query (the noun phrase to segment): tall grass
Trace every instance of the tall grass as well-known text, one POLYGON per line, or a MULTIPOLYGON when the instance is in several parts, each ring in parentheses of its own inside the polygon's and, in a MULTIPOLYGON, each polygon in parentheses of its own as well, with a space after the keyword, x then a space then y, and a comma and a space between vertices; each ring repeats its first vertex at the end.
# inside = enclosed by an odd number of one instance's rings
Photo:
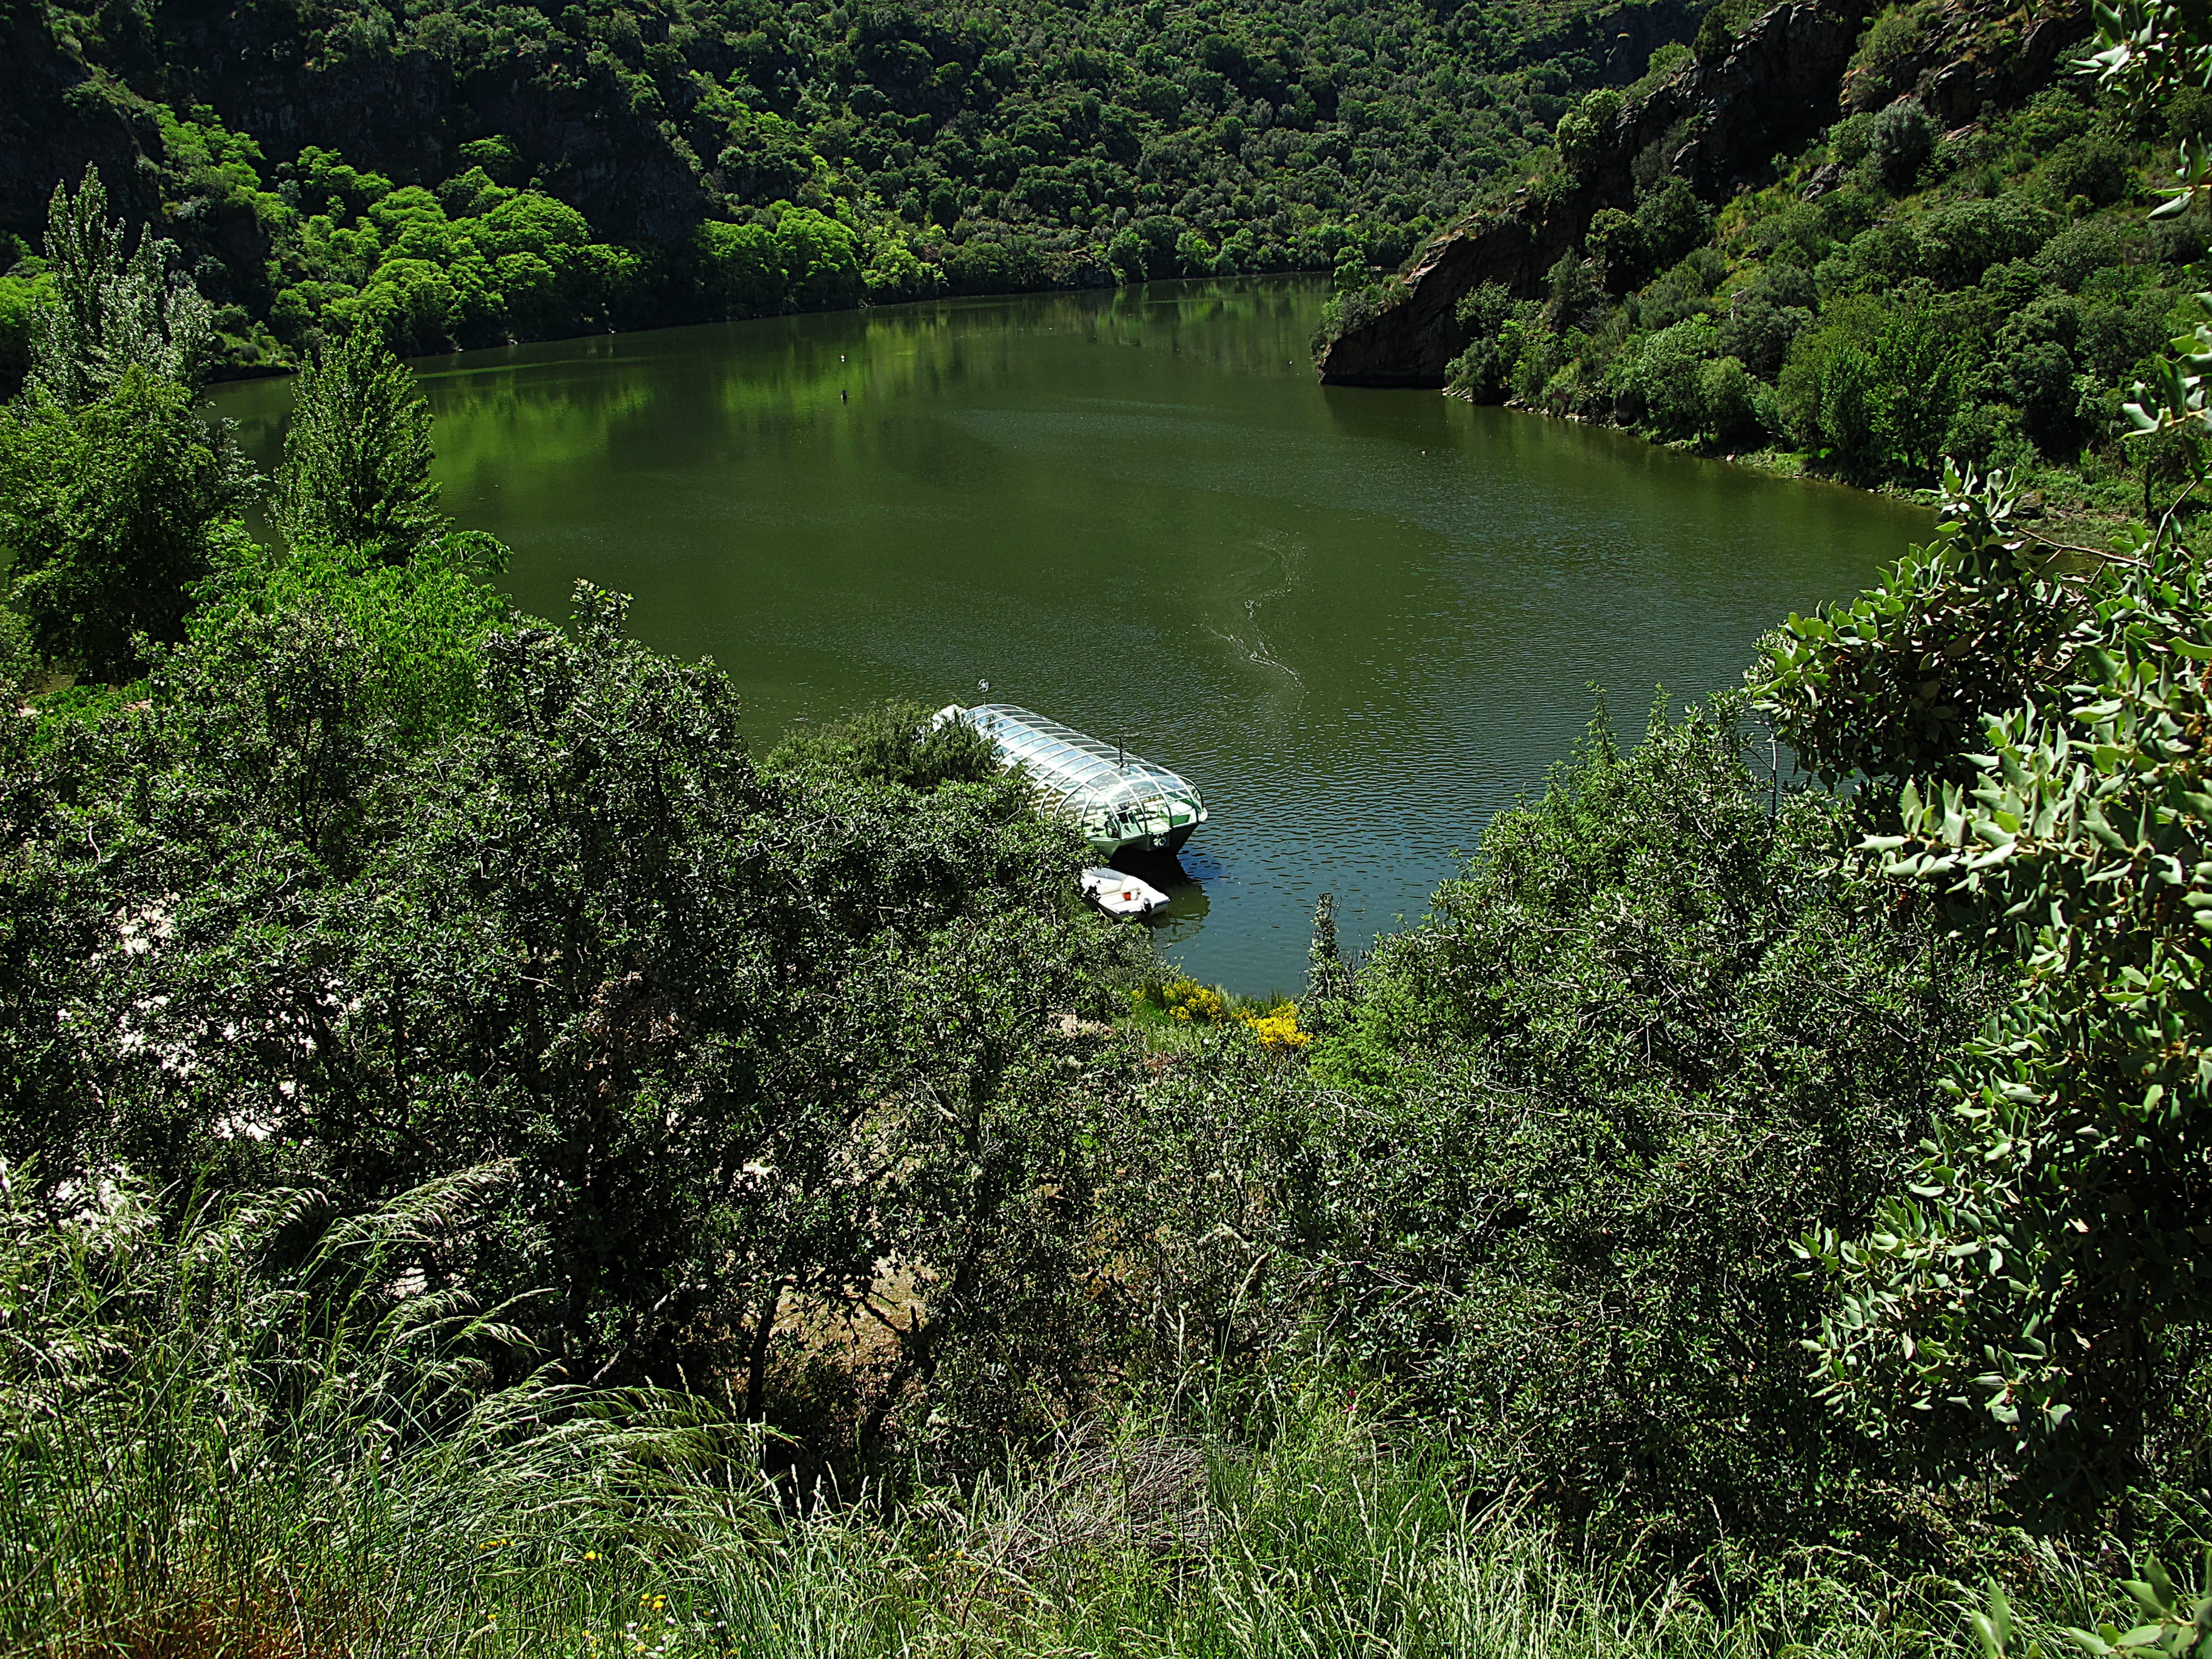
POLYGON ((127 1188, 58 1224, 0 1196, 0 1651, 173 1659, 557 1653, 584 1656, 1163 1655, 1601 1656, 1899 1655, 1961 1651, 1965 1593, 1943 1585, 1876 1592, 1784 1573, 1738 1607, 1573 1549, 1523 1505, 1470 1501, 1454 1455, 1433 1436, 1392 1425, 1342 1387, 1281 1382, 1229 1431, 1168 1431, 1207 1413, 1159 1409, 1080 1431, 991 1480, 884 1502, 866 1492, 794 1501, 762 1481, 756 1436, 690 1396, 586 1394, 543 1373, 512 1376, 512 1332, 437 1282, 436 1264, 497 1170, 424 1188, 373 1217, 328 1223, 297 1193, 210 1212, 174 1234, 127 1188))

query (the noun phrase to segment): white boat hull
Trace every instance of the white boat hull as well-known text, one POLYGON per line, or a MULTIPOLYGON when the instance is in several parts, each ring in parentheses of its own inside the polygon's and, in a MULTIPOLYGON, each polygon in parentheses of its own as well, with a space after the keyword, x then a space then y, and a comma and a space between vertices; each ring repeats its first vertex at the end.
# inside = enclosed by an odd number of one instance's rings
POLYGON ((1092 866, 1083 870, 1079 882, 1085 895, 1107 914, 1119 917, 1144 917, 1165 908, 1170 902, 1167 895, 1139 878, 1106 866, 1092 866))

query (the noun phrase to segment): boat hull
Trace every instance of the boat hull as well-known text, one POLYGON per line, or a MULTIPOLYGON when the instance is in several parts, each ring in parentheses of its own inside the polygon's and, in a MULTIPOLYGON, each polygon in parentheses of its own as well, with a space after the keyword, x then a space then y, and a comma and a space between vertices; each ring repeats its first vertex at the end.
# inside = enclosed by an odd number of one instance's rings
POLYGON ((1124 852, 1173 854, 1179 853, 1198 827, 1195 822, 1175 827, 1164 834, 1146 834, 1112 840, 1093 838, 1089 844, 1109 857, 1124 852))

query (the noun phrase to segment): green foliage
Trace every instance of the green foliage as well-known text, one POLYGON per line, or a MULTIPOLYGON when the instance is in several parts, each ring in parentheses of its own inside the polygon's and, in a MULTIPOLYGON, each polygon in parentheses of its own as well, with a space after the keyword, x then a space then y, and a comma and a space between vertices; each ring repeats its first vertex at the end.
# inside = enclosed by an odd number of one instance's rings
POLYGON ((2207 1109, 2205 915, 2212 912, 2200 752, 2208 595, 2199 560, 2148 534, 2126 559, 2071 570, 2015 532, 2003 480, 1957 481, 1942 538, 1844 617, 1798 623, 1770 647, 1758 683, 1786 733, 1820 765, 1905 781, 1895 830, 1866 841, 1889 875, 1933 888, 1978 932, 2015 935, 2028 954, 2019 997, 1960 1061, 1953 1085, 1958 1101, 1911 1181, 1865 1236, 1818 1235, 1806 1247, 1838 1281, 1844 1302, 1823 1328, 1824 1382, 1838 1403, 1877 1425, 1909 1410, 1935 1431, 1985 1440, 2059 1486, 2086 1480, 2093 1489, 2131 1476, 2161 1399, 2190 1384, 2160 1334, 2203 1320, 2210 1307, 2193 1239, 2204 1162, 2191 1131, 2207 1109), (1898 685, 1915 661, 1946 668, 1929 684, 1898 685))
POLYGON ((1704 373, 1714 351, 1715 331, 1709 319, 1695 316, 1644 337, 1616 363, 1616 373, 1624 392, 1641 404, 1644 422, 1661 437, 1686 441, 1708 430, 1713 424, 1705 398, 1704 373))
POLYGON ((95 399, 71 408, 54 401, 43 390, 0 411, 0 547, 9 556, 8 603, 29 621, 40 651, 100 678, 127 678, 141 659, 141 638, 168 642, 182 638, 191 587, 207 573, 217 551, 238 534, 233 516, 252 480, 228 439, 210 434, 183 386, 155 379, 135 363, 95 399))
MULTIPOLYGON (((1406 298, 1407 291, 1402 285, 1368 282, 1358 286, 1340 286, 1323 304, 1311 341, 1316 361, 1331 341, 1345 333, 1366 326, 1406 298)), ((1338 264, 1337 275, 1340 284, 1357 283, 1368 273, 1366 266, 1354 253, 1338 264)))
POLYGON ((1930 45, 1942 13, 1937 0, 1910 0, 1907 4, 1887 6, 1863 31, 1845 73, 1843 96, 1847 109, 1861 112, 1881 111, 1912 90, 1923 51, 1930 45))
MULTIPOLYGON (((313 20, 261 16, 246 24, 254 89, 218 36, 161 13, 117 29, 52 22, 58 50, 144 99, 167 219, 228 303, 218 349, 233 367, 283 362, 363 321, 408 353, 623 326, 896 299, 1186 276, 1332 268, 1346 240, 1389 267, 1492 180, 1505 178, 1585 92, 1621 75, 1612 49, 1626 13, 1594 0, 1439 9, 1413 0, 1236 0, 1217 12, 1079 8, 1053 0, 979 9, 947 1, 849 7, 648 0, 641 7, 517 13, 483 0, 450 0, 404 12, 346 0, 313 20), (364 88, 436 64, 423 106, 401 113, 364 88), (784 280, 757 282, 751 232, 772 232, 784 280)), ((1695 21, 1676 0, 1631 0, 1637 35, 1664 46, 1695 21)))
MULTIPOLYGON (((2198 1263, 2208 1082, 2205 922, 2212 904, 2201 736, 2212 712, 2203 672, 2211 592, 2172 510, 2106 555, 2051 544, 2023 525, 2011 482, 1947 471, 1940 532, 1852 605, 1792 622, 1765 642, 1751 683, 1780 733, 1824 773, 1864 775, 1863 850, 1889 878, 1928 890, 1968 937, 2010 939, 2026 954, 2018 995, 1955 1061, 1946 1086, 1955 1100, 1906 1186, 1864 1230, 1816 1229, 1800 1245, 1839 1293, 1816 1345, 1824 1392, 1861 1425, 1952 1452, 1962 1443, 1991 1452, 2043 1498, 2080 1505, 2142 1475, 2154 1432, 2198 1387, 2191 1352, 2212 1306, 2198 1263)), ((2212 55, 2178 12, 2100 12, 2104 48, 2088 67, 2139 99, 2172 91, 2175 54, 2212 55)), ((2212 325, 2200 323, 2127 410, 2142 441, 2179 445, 2179 461, 2199 480, 2207 415, 2198 375, 2212 348, 2212 325)), ((2091 1652, 2195 1639, 2161 1574, 2131 1589, 2158 1622, 2081 1637, 2091 1652)), ((2183 183, 2160 213, 2185 213, 2205 184, 2185 147, 2183 183)), ((1980 1627, 1990 1653, 2003 1650, 2005 1609, 1996 1597, 1980 1627)))
POLYGON ((307 544, 278 556, 249 543, 222 560, 202 588, 185 629, 208 679, 253 678, 255 657, 273 647, 297 619, 313 617, 343 637, 359 654, 358 718, 380 730, 402 752, 411 753, 459 732, 477 709, 485 642, 494 630, 516 622, 510 604, 482 579, 503 568, 507 551, 483 532, 459 532, 426 545, 405 562, 392 563, 371 552, 307 544))
POLYGON ((1458 307, 1458 320, 1469 325, 1474 337, 1466 352, 1451 364, 1448 372, 1451 387, 1476 403, 1502 402, 1510 388, 1508 378, 1522 356, 1521 334, 1538 307, 1532 305, 1516 306, 1502 283, 1485 283, 1462 297, 1458 307))
POLYGON ((1859 481, 1933 471, 1950 423, 1966 396, 1972 361, 1954 320, 1963 307, 1931 297, 1911 307, 1856 296, 1824 307, 1818 325, 1796 334, 1778 381, 1779 407, 1794 435, 1808 447, 1821 449, 1836 471, 1859 481))
POLYGON ((1908 191, 1934 149, 1935 129, 1924 109, 1914 100, 1905 100, 1879 110, 1869 130, 1868 160, 1883 186, 1894 193, 1908 191))
MULTIPOLYGON (((1554 266, 1547 328, 1483 331, 1449 374, 1465 394, 1626 425, 1670 442, 1739 451, 1771 445, 1799 451, 1802 464, 1863 485, 1933 485, 1943 455, 2029 473, 2061 503, 2116 517, 2130 506, 2117 392, 2146 372, 2190 280, 2183 266, 2207 246, 2201 211, 2148 223, 2132 206, 2155 159, 2129 123, 2067 91, 2046 90, 1939 150, 1927 112, 1910 99, 1848 116, 1777 182, 1710 209, 1681 178, 1661 172, 1635 204, 1599 209, 1587 227, 1582 258, 1554 266), (1707 349, 1686 354, 1683 324, 1709 316, 1718 331, 1707 349), (1750 383, 1717 380, 1705 385, 1705 363, 1738 361, 1750 383), (1727 401, 1727 422, 1698 408, 1708 391, 1727 401)), ((2172 456, 2142 449, 2144 482, 2178 483, 2172 456)), ((1936 25, 1924 10, 1893 11, 1877 29, 1936 25)))
POLYGON ((2084 1652, 2099 1659, 2113 1659, 2124 1653, 2156 1654, 2179 1659, 2202 1652, 2204 1641, 2212 1638, 2212 1549, 2207 1549, 2196 1592, 2178 1587, 2154 1556, 2145 1560, 2140 1578, 2122 1580, 2122 1587, 2149 1619, 2125 1628, 2107 1623, 2094 1632, 2075 1629, 2067 1632, 2084 1652))
POLYGON ((398 1640, 520 1636, 519 1613, 558 1609, 616 1629, 637 1609, 585 1564, 641 1547, 630 1531, 642 1508, 703 1541, 744 1531, 710 1471, 749 1437, 682 1398, 642 1393, 595 1397, 538 1371, 501 1386, 521 1352, 505 1316, 423 1273, 490 1218, 511 1170, 471 1170, 348 1216, 313 1190, 279 1191, 198 1206, 172 1226, 139 1185, 125 1177, 60 1222, 36 1206, 20 1167, 0 1175, 0 1309, 10 1337, 0 1354, 7 1449, 0 1456, 0 1538, 15 1586, 0 1609, 0 1641, 240 1644, 308 1642, 328 1652, 398 1640), (568 1580, 569 1596, 532 1592, 551 1577, 568 1580))
POLYGON ((11 395, 22 386, 30 371, 36 314, 43 305, 51 302, 52 283, 40 277, 0 273, 0 398, 11 395))
POLYGON ((1584 241, 1589 254, 1603 265, 1608 290, 1617 294, 1631 291, 1650 274, 1648 246, 1642 228, 1632 216, 1620 209, 1607 207, 1594 215, 1584 241))
POLYGON ((773 232, 764 226, 708 222, 695 233, 694 252, 700 266, 703 297, 723 315, 734 316, 771 314, 780 309, 787 289, 786 273, 779 256, 773 232))
POLYGON ((1951 476, 1949 515, 1931 543, 1914 549, 1855 599, 1808 617, 1796 616, 1762 641, 1752 676, 1763 704, 1802 763, 1833 783, 1855 775, 1892 779, 1944 774, 1957 782, 1973 774, 1966 754, 1988 720, 2040 696, 2059 679, 2069 626, 2075 620, 2076 586, 2050 553, 2014 524, 2003 477, 2000 473, 1978 483, 1951 476))
POLYGON ((825 725, 797 727, 787 734, 763 763, 767 770, 819 777, 847 777, 928 793, 949 783, 982 783, 999 777, 1001 769, 994 741, 963 720, 933 721, 930 709, 917 702, 895 702, 825 725))
MULTIPOLYGON (((0 526, 22 626, 0 611, 0 678, 13 695, 56 652, 120 681, 153 636, 147 680, 57 692, 0 727, 0 1402, 22 1418, 0 1459, 1 1639, 93 1621, 152 1652, 187 1624, 230 1644, 585 1648, 642 1602, 661 1650, 726 1650, 728 1629, 809 1650, 1384 1649, 1929 1652, 1916 1592, 1860 1593, 1750 1554, 1739 1540, 1954 1558, 1985 1534, 1960 1448, 2082 1492, 2144 1478, 2199 1387, 2205 1006, 2207 594, 2177 510, 2108 560, 2034 535, 2006 488, 1952 477, 1945 525, 1859 599, 1771 635, 1753 679, 1772 732, 1848 799, 1749 771, 1739 702, 1663 718, 1626 752, 1601 722, 1537 799, 1498 816, 1423 924, 1344 963, 1323 902, 1304 1003, 1245 1006, 1159 970, 1073 901, 1081 852, 968 728, 898 703, 744 754, 730 682, 629 640, 620 599, 583 586, 567 634, 520 616, 481 580, 504 552, 435 514, 426 414, 387 349, 645 313, 689 283, 727 315, 985 288, 1249 268, 1267 248, 1339 273, 1336 319, 1377 307, 1406 211, 1347 205, 1377 157, 1454 136, 1360 74, 1389 53, 1359 8, 1307 37, 1152 4, 1021 36, 1004 20, 880 11, 563 17, 635 112, 653 110, 701 40, 728 48, 682 135, 722 195, 665 260, 600 242, 518 138, 471 139, 441 179, 404 185, 312 148, 280 169, 208 111, 156 113, 169 173, 270 228, 292 338, 316 350, 280 480, 283 555, 244 538, 235 464, 148 363, 184 361, 164 254, 126 266, 97 205, 61 198, 87 316, 62 364, 91 394, 33 392, 0 428, 0 526), (915 1510, 775 1508, 748 1495, 765 1436, 649 1385, 708 1376, 817 1459, 957 1474, 915 1510), (1543 1528, 1474 1502, 1534 1479, 1587 1540, 1627 1532, 1698 1592, 1559 1569, 1543 1528), (1344 179, 1279 219, 1169 185, 1344 179), (1193 1419, 1076 1429, 1122 1382, 1192 1401, 1193 1419)), ((1460 386, 1735 450, 1784 430, 1867 482, 1931 477, 1944 444, 2053 455, 2110 441, 2115 378, 2154 348, 2196 228, 2133 217, 2138 137, 2061 97, 1930 151, 1909 104, 1839 127, 1814 200, 1790 177, 1714 214, 1663 174, 1555 264, 1547 303, 1470 293, 1460 386)), ((2170 483, 2201 482, 2211 319, 2130 413, 2170 483)), ((2153 1622, 2080 1633, 2088 1650, 2189 1647, 2203 1609, 2152 1566, 2130 1589, 2153 1622)), ((1570 152, 1613 110, 1563 68, 1515 82, 1570 152)), ((443 13, 376 27, 451 40, 481 20, 443 13)), ((2021 1639, 1996 1594, 1978 1630, 1991 1654, 2021 1639)), ((1419 24, 1495 42, 1521 15, 1419 24)), ((1918 35, 1861 54, 1902 77, 1918 35)))
POLYGON ((45 252, 51 299, 33 310, 32 380, 40 391, 67 409, 90 404, 115 389, 133 368, 194 391, 206 369, 211 343, 211 310, 195 286, 169 268, 176 251, 171 244, 143 234, 127 259, 125 225, 106 217, 106 195, 97 169, 88 166, 75 195, 58 183, 51 200, 45 252))
POLYGON ((798 209, 778 215, 774 240, 783 268, 787 303, 798 309, 836 308, 858 304, 861 293, 858 245, 853 232, 835 220, 812 209, 798 209))
POLYGON ((436 487, 428 478, 434 456, 428 407, 409 371, 391 355, 379 335, 366 328, 319 349, 301 368, 272 501, 276 521, 291 544, 354 551, 392 563, 404 563, 445 533, 447 520, 435 509, 436 487))
POLYGON ((44 665, 29 621, 14 610, 0 605, 0 713, 20 702, 40 677, 44 665))
POLYGON ((1610 88, 1601 88, 1588 95, 1559 119, 1553 138, 1563 161, 1576 175, 1586 175, 1604 146, 1609 143, 1624 101, 1620 92, 1610 88))
MULTIPOLYGON (((727 1655, 735 1632, 763 1659, 890 1656, 989 1643, 1003 1653, 1111 1652, 1140 1638, 1166 1655, 1385 1650, 1436 1639, 1468 1653, 1536 1649, 1567 1659, 1759 1659, 1792 1642, 1852 1659, 1954 1658, 1942 1589, 1892 1582, 1859 1587, 1778 1565, 1718 1612, 1694 1595, 1652 1595, 1630 1560, 1598 1559, 1536 1515, 1470 1498, 1461 1458, 1370 1388, 1295 1375, 1247 1401, 1230 1389, 1106 1416, 983 1477, 893 1499, 875 1486, 837 1504, 795 1503, 757 1473, 763 1437, 696 1393, 584 1389, 528 1366, 509 1317, 419 1272, 495 1220, 514 1172, 494 1168, 416 1191, 356 1217, 301 1189, 205 1206, 175 1224, 127 1182, 64 1220, 37 1212, 15 1182, 0 1212, 0 1547, 11 1571, 0 1638, 12 1647, 107 1644, 169 1650, 507 1656, 641 1646, 681 1659, 727 1655)), ((2031 1640, 2044 1626, 2007 1609, 2006 1632, 2031 1640)))
POLYGON ((781 310, 825 308, 858 304, 865 289, 887 298, 913 297, 942 288, 944 273, 921 261, 903 240, 885 245, 864 279, 861 244, 848 227, 812 209, 793 209, 785 204, 769 223, 738 225, 714 221, 699 228, 693 240, 706 291, 726 315, 772 314, 781 310))
POLYGON ((514 1160, 519 1182, 453 1269, 489 1297, 559 1285, 514 1315, 580 1379, 672 1375, 677 1365, 731 1367, 753 1413, 765 1410, 779 1308, 880 1329, 894 1353, 852 1421, 863 1446, 878 1446, 915 1389, 961 1401, 908 1435, 946 1443, 1003 1430, 1059 1389, 1087 1347, 1070 1253, 1084 1233, 1087 1183, 1050 1016, 1101 998, 1106 932, 1073 897, 1080 849, 1009 780, 893 794, 836 778, 774 778, 746 761, 722 677, 667 662, 622 636, 620 602, 582 590, 574 639, 533 625, 483 631, 490 605, 421 560, 404 574, 280 566, 258 602, 242 571, 154 678, 151 710, 106 740, 18 757, 11 784, 30 799, 73 798, 103 823, 99 855, 31 811, 26 856, 9 866, 10 902, 43 890, 55 927, 122 915, 126 939, 82 979, 59 951, 24 963, 14 1004, 33 1025, 68 999, 105 1031, 9 1130, 13 1152, 36 1146, 48 1187, 121 1158, 155 1179, 264 1182, 309 1175, 352 1206, 492 1160, 514 1160), (927 1264, 898 1319, 872 1300, 885 1261, 927 1264), (229 1043, 224 1029, 301 1033, 303 1039, 229 1043))
POLYGON ((1846 1496, 1858 1452, 1808 1400, 1796 1346, 1820 1296, 1796 1276, 1787 1243, 1815 1217, 1868 1215, 1929 1115, 1942 1056, 1993 1003, 2000 981, 1922 920, 1865 908, 1850 885, 1803 875, 1839 832, 1838 807, 1821 795, 1773 796, 1747 773, 1730 707, 1655 722, 1640 748, 1623 754, 1601 726, 1537 801, 1494 818, 1467 874, 1438 890, 1428 924, 1381 944, 1347 993, 1315 1003, 1309 1065, 1285 1069, 1224 1049, 1166 1073, 1145 1100, 1145 1136, 1110 1203, 1139 1298, 1174 1337, 1259 1363, 1325 1328, 1333 1352, 1397 1379, 1413 1399, 1461 1431, 1479 1482, 1495 1486, 1532 1468, 1570 1509, 1612 1508, 1676 1544, 1747 1524, 1846 1496))
POLYGON ((1717 447, 1754 448, 1768 436, 1759 398, 1757 385, 1741 359, 1729 355, 1705 363, 1698 369, 1698 396, 1702 428, 1717 447))
POLYGON ((1703 63, 1725 56, 1745 26, 1764 15, 1767 9, 1760 0, 1715 0, 1705 11, 1692 44, 1693 57, 1703 63))
POLYGON ((1648 258, 1657 267, 1671 266, 1706 239, 1713 220, 1711 212, 1683 179, 1669 174, 1639 197, 1635 216, 1648 258))

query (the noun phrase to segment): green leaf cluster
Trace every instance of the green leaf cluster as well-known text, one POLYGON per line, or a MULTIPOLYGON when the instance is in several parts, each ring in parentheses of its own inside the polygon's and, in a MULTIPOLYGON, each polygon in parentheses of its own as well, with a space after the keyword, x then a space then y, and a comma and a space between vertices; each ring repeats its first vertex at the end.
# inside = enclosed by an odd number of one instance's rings
POLYGON ((1300 1022, 1315 1033, 1298 1066, 1222 1042, 1169 1072, 1142 1098, 1141 1142, 1109 1204, 1137 1297, 1174 1335, 1263 1370, 1309 1342, 1391 1383, 1416 1410, 1453 1426, 1484 1490, 1534 1478, 1563 1510, 1638 1532, 1647 1548, 1692 1556, 1721 1529, 1914 1529, 1881 1492, 1881 1465, 1809 1398, 1798 1343, 1821 1306, 1788 1248, 1808 1225, 1850 1226, 1892 1188, 1936 1108, 1942 1059, 1995 1005, 2003 968, 1946 939, 1932 918, 1867 904, 1868 885, 1820 872, 1842 833, 1836 804, 1749 773, 1736 705, 1655 719, 1638 747, 1624 751, 1601 721, 1538 799, 1495 817, 1464 874, 1438 890, 1430 916, 1349 972, 1326 947, 1300 1022))
POLYGON ((447 523, 435 507, 436 489, 428 476, 434 456, 428 404, 408 371, 387 353, 377 331, 362 326, 345 339, 320 349, 301 370, 273 501, 276 522, 293 546, 342 549, 404 564, 446 532, 447 523))
POLYGON ((1804 1243, 1842 1295, 1817 1344, 1825 1392, 1874 1425, 1920 1419, 1935 1433, 1989 1443, 2060 1491, 2095 1492, 2133 1476, 2163 1400, 2185 1382, 2167 1341, 2212 1309, 2201 1267, 2202 1121, 2212 1097, 2206 976, 2212 884, 2201 737, 2207 723, 2208 589, 2199 559, 2148 532, 2123 556, 2071 567, 2014 530, 2004 480, 1953 479, 1953 510, 1937 541, 1849 609, 1795 622, 1769 644, 1753 680, 1783 732, 1819 765, 1893 781, 1893 822, 1863 843, 1890 877, 1928 888, 1972 931, 2016 938, 2026 961, 2017 997, 1960 1059, 1949 1085, 1956 1098, 1908 1185, 1861 1235, 1821 1231, 1804 1243))

